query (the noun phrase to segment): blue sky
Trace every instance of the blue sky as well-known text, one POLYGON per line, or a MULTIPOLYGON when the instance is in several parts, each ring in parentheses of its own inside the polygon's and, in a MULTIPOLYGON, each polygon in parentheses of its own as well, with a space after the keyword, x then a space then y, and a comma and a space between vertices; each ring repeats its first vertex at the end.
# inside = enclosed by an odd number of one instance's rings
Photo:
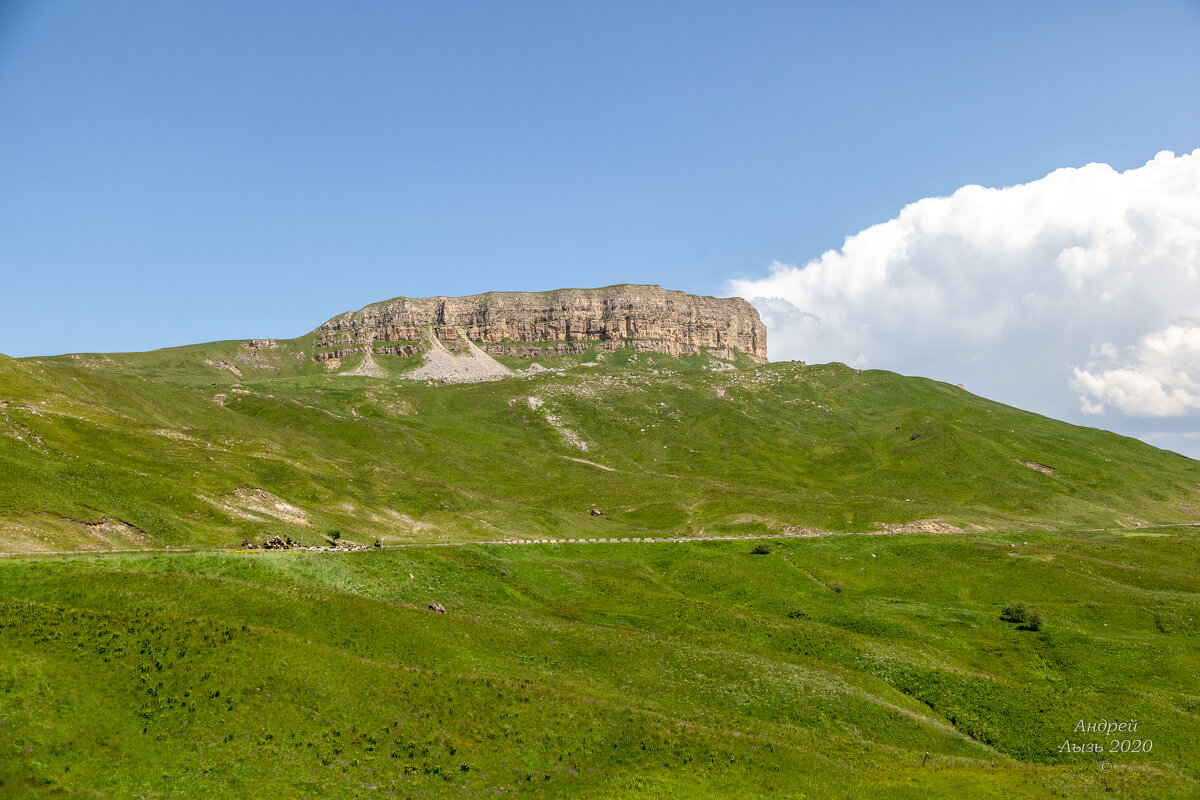
MULTIPOLYGON (((1102 162, 1118 173, 1140 168, 1165 149, 1184 156, 1200 146, 1200 2, 819 3, 514 3, 10 2, 0 5, 0 271, 2 275, 0 352, 20 356, 76 351, 137 350, 223 338, 297 335, 342 311, 384 298, 642 282, 713 295, 739 287, 768 291, 772 265, 799 268, 923 198, 949 196, 967 184, 1002 187, 1035 182, 1058 169, 1102 162)), ((999 380, 980 391, 1065 417, 1083 413, 1075 395, 1092 398, 1087 424, 1191 427, 1192 412, 1144 417, 1112 400, 1095 412, 1109 386, 1069 385, 1075 368, 1094 376, 1139 363, 1133 350, 1107 367, 1064 355, 1054 401, 999 380)), ((936 343, 913 346, 928 359, 895 363, 869 353, 866 365, 952 378, 954 363, 939 362, 936 343)), ((1192 311, 1174 306, 1110 343, 1119 354, 1192 311)), ((838 355, 839 328, 829 327, 820 353, 838 355)), ((809 338, 787 344, 787 357, 803 357, 809 338)), ((991 254, 971 252, 964 263, 988 263, 991 254)), ((1102 348, 1094 330, 1078 347, 1102 348)))

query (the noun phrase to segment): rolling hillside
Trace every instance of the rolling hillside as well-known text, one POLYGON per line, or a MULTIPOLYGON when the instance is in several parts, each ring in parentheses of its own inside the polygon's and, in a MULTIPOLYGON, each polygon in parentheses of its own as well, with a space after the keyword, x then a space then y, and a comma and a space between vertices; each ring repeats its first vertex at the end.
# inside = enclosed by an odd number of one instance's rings
POLYGON ((1105 431, 1080 428, 989 401, 944 383, 839 365, 769 364, 599 348, 548 358, 500 357, 515 377, 469 384, 398 380, 418 359, 372 354, 381 377, 354 376, 365 354, 317 362, 312 335, 289 341, 226 342, 145 353, 0 360, 0 621, 0 796, 730 798, 1195 797, 1200 755, 1192 733, 1200 723, 1200 620, 1199 463, 1105 431), (1106 737, 1076 733, 1079 723, 1138 719, 1138 752, 1080 753, 1070 743, 1110 747, 1106 737), (327 550, 248 551, 240 545, 277 535, 327 550), (1015 601, 1038 613, 1019 625, 1000 616, 1015 601))
POLYGON ((331 374, 302 354, 303 342, 283 342, 266 351, 229 343, 139 354, 73 356, 0 361, 0 466, 8 478, 0 487, 0 546, 10 552, 121 546, 228 546, 272 531, 314 544, 335 528, 351 541, 483 540, 564 536, 671 536, 811 530, 872 532, 887 526, 931 519, 966 530, 1017 527, 1087 528, 1190 522, 1200 513, 1200 464, 1128 438, 1062 423, 982 399, 948 384, 837 365, 778 363, 738 370, 703 355, 678 359, 658 354, 558 357, 543 371, 488 383, 443 385, 331 374))

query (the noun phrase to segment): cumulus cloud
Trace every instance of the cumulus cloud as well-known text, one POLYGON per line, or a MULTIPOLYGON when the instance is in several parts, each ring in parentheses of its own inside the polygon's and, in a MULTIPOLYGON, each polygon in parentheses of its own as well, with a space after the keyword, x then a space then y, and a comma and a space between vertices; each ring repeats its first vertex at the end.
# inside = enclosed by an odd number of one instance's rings
POLYGON ((1108 404, 1131 416, 1177 417, 1200 409, 1200 321, 1186 320, 1143 336, 1136 346, 1127 348, 1129 356, 1122 358, 1112 343, 1106 343, 1098 350, 1110 366, 1100 369, 1095 361, 1089 363, 1087 369, 1074 368, 1070 384, 1080 395, 1083 413, 1102 414, 1108 404))
POLYGON ((1054 415, 1119 413, 1131 417, 1177 416, 1200 412, 1200 206, 1200 149, 1180 157, 1164 150, 1142 167, 1119 172, 1104 164, 1060 169, 1034 182, 1002 188, 965 186, 947 197, 926 198, 906 206, 897 217, 848 237, 841 248, 801 266, 774 263, 765 277, 733 280, 727 289, 754 302, 767 324, 772 358, 846 362, 962 382, 979 393, 1054 415))

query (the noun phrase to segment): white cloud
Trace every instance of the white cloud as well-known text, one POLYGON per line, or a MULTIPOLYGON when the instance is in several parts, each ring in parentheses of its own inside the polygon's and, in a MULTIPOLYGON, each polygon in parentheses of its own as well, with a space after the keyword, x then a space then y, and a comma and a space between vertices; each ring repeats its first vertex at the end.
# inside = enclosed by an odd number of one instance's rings
POLYGON ((1062 417, 1075 408, 1094 415, 1113 409, 1129 416, 1178 416, 1200 411, 1200 322, 1200 285, 1200 149, 1182 157, 1163 151, 1144 166, 1119 173, 1103 163, 1057 170, 1039 181, 998 189, 967 185, 950 196, 924 199, 906 206, 897 217, 848 237, 840 250, 828 252, 801 267, 775 263, 766 277, 731 281, 729 291, 752 300, 764 317, 773 358, 848 362, 962 382, 979 393, 1062 417))
POLYGON ((1122 359, 1110 342, 1100 346, 1099 353, 1110 362, 1109 368, 1099 369, 1095 362, 1090 362, 1087 369, 1074 368, 1070 386, 1079 393, 1083 414, 1101 414, 1108 404, 1131 416, 1162 417, 1178 417, 1200 409, 1200 322, 1187 320, 1143 336, 1136 346, 1129 348, 1129 357, 1122 359))

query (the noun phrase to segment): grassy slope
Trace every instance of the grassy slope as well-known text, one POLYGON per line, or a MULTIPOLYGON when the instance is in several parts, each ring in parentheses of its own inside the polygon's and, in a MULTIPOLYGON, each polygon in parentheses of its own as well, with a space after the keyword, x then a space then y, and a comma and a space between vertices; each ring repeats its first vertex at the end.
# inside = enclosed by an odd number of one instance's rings
POLYGON ((18 757, 0 760, 0 794, 169 793, 173 796, 472 797, 496 792, 561 797, 1192 797, 1200 777, 1200 685, 1196 676, 1200 609, 1194 536, 1157 531, 1154 537, 1090 534, 850 537, 784 541, 763 557, 739 543, 443 548, 335 555, 308 553, 41 558, 0 561, 0 717, 0 748, 18 757), (1106 737, 1071 733, 1079 719, 1132 719, 1155 745, 1151 755, 1113 755, 1114 773, 1097 771, 1098 755, 1059 755, 1063 740, 1100 741, 1106 737), (1001 605, 1016 598, 1041 608, 1049 621, 1040 633, 1021 631, 997 619, 1001 605), (447 605, 446 617, 422 610, 431 600, 447 605))
POLYGON ((272 531, 315 543, 332 527, 359 541, 554 535, 627 536, 686 535, 699 532, 768 532, 795 526, 868 532, 883 524, 937 517, 959 525, 1088 527, 1189 521, 1195 516, 1199 463, 1114 434, 1069 425, 984 400, 947 384, 836 365, 775 364, 739 372, 702 371, 706 359, 654 357, 665 374, 651 372, 644 353, 635 365, 615 358, 594 367, 494 383, 437 387, 328 375, 291 342, 258 355, 268 367, 241 362, 243 377, 205 362, 215 354, 230 363, 246 349, 235 343, 142 354, 0 362, 0 459, 0 468, 11 478, 0 485, 0 517, 6 549, 24 551, 109 545, 81 524, 114 518, 146 533, 127 537, 130 544, 225 546, 272 531), (239 486, 262 488, 305 511, 313 526, 231 511, 227 504, 239 486), (587 453, 575 449, 547 419, 547 414, 590 444, 587 453), (1024 461, 1050 465, 1056 474, 1034 472, 1024 461), (598 505, 607 518, 587 516, 598 505), (546 403, 532 410, 529 395, 546 403))
MULTIPOLYGON (((764 533, 800 526, 853 532, 934 516, 968 529, 963 535, 780 539, 769 556, 749 555, 749 543, 433 548, 361 553, 191 554, 0 559, 0 795, 493 796, 496 790, 550 797, 865 797, 1193 797, 1200 766, 1193 735, 1200 717, 1197 545, 1190 528, 1134 529, 1139 523, 1192 520, 1200 464, 1133 440, 1024 413, 937 382, 833 365, 776 364, 736 373, 706 371, 707 358, 612 359, 563 374, 467 386, 428 386, 332 376, 305 356, 304 338, 251 356, 237 341, 151 353, 0 361, 0 549, 25 551, 133 546, 226 546, 273 531, 315 543, 334 526, 351 539, 409 542, 555 536, 684 536, 701 532, 764 533), (1150 756, 1119 755, 1114 773, 1098 773, 1096 755, 1064 756, 1059 747, 1080 720, 1133 718, 1156 747, 1150 756), (315 525, 294 524, 226 506, 241 486, 263 488, 305 511, 315 525), (1035 634, 998 621, 999 607, 1013 599, 1041 608, 1049 625, 1035 634), (590 443, 575 450, 546 417, 590 443), (448 606, 446 617, 423 610, 433 600, 448 606), (1053 466, 1053 476, 1027 468, 1025 460, 1053 466), (109 518, 137 528, 88 526, 109 518)), ((375 358, 388 371, 403 370, 403 359, 375 358)))

